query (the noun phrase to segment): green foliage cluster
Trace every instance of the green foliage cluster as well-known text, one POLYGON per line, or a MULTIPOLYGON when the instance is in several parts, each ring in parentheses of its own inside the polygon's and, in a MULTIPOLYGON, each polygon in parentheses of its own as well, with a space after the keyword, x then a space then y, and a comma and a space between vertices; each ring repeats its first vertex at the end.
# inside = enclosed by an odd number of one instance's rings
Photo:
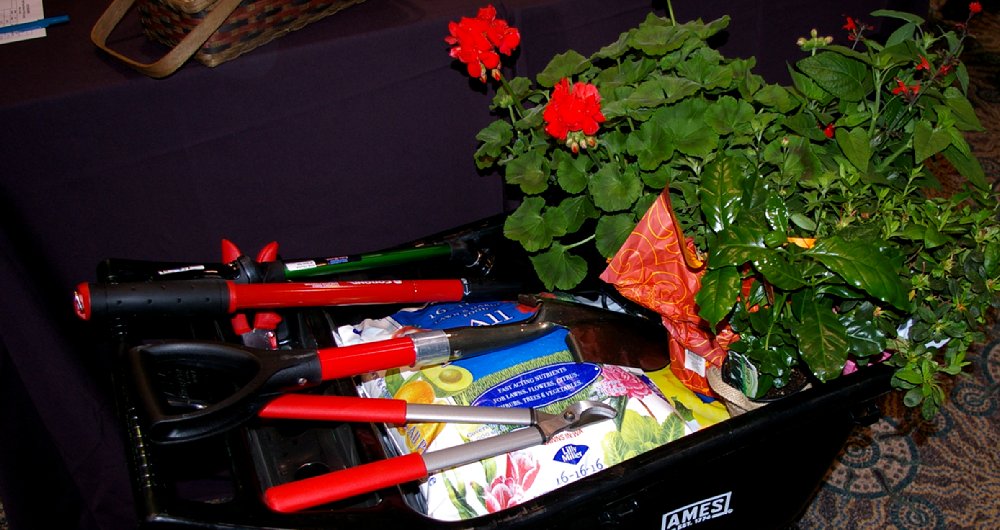
POLYGON ((482 143, 475 156, 480 168, 500 166, 507 182, 524 192, 522 204, 506 219, 505 234, 528 250, 540 279, 551 289, 571 289, 592 273, 577 247, 591 244, 604 257, 612 257, 656 197, 667 188, 679 222, 707 261, 697 301, 701 316, 716 329, 729 324, 741 337, 732 347, 752 358, 767 383, 782 387, 792 366, 802 363, 822 382, 837 377, 850 356, 861 362, 890 350, 897 369, 893 384, 906 392, 906 402, 931 417, 944 399, 940 376, 960 373, 968 346, 984 337, 980 331, 990 307, 997 307, 1000 288, 1000 228, 998 202, 963 134, 982 128, 967 98, 968 74, 959 60, 965 33, 929 34, 921 18, 892 10, 872 13, 893 18, 901 25, 883 44, 864 39, 860 50, 813 41, 810 54, 791 66, 792 86, 768 84, 752 72, 755 60, 724 58, 707 40, 728 25, 728 19, 679 23, 653 15, 589 58, 572 51, 556 56, 534 83, 524 77, 505 81, 492 106, 506 118, 495 121, 477 136, 482 143), (605 118, 596 145, 575 155, 544 132, 542 118, 547 89, 564 77, 597 85, 605 118), (924 163, 933 156, 946 158, 970 184, 968 191, 944 199, 927 192, 939 185, 924 163), (792 237, 816 242, 810 249, 789 243, 792 237))

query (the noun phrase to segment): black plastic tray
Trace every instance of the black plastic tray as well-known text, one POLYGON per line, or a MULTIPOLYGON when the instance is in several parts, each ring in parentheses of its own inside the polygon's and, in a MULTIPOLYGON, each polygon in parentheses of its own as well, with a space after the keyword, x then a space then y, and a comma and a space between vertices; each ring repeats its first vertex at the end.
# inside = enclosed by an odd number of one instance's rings
MULTIPOLYGON (((644 528, 670 530, 681 528, 783 528, 795 522, 808 505, 828 469, 856 425, 873 421, 879 415, 874 400, 889 389, 890 367, 876 366, 813 388, 700 431, 503 512, 459 522, 438 521, 420 514, 416 484, 406 484, 297 514, 280 514, 269 511, 259 498, 266 487, 331 470, 385 458, 383 426, 372 424, 343 424, 295 422, 250 425, 213 438, 178 444, 154 445, 143 434, 143 419, 127 376, 115 373, 119 412, 125 424, 131 472, 142 527, 335 529, 380 528, 437 529, 482 528, 644 528)), ((144 319, 118 320, 110 324, 112 354, 122 358, 129 347, 150 339, 210 339, 237 342, 225 320, 144 319)), ((392 308, 330 308, 284 312, 283 344, 298 347, 329 346, 336 325, 357 321, 363 311, 390 314, 392 308)), ((337 380, 320 387, 317 392, 351 395, 355 387, 351 380, 337 380)))

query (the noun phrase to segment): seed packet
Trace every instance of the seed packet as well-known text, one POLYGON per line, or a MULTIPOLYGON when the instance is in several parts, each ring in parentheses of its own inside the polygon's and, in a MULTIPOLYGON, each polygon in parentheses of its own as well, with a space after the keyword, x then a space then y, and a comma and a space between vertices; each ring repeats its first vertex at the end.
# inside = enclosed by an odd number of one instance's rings
MULTIPOLYGON (((420 487, 429 516, 440 520, 463 520, 511 508, 557 488, 562 487, 699 429, 699 424, 687 408, 686 419, 640 369, 579 361, 566 343, 568 330, 558 329, 538 339, 486 354, 420 370, 391 370, 370 375, 358 388, 365 396, 404 399, 414 403, 533 408, 550 413, 560 413, 565 407, 584 399, 599 401, 615 408, 616 418, 557 435, 550 442, 431 475, 420 487)), ((523 427, 485 424, 424 424, 388 428, 395 449, 401 453, 433 451, 495 436, 523 427)), ((461 318, 440 318, 447 313, 441 305, 422 310, 421 318, 430 314, 450 327, 467 318, 483 319, 482 311, 497 317, 496 308, 503 307, 502 313, 510 317, 516 307, 485 304, 470 313, 468 304, 458 308, 461 318)), ((390 323, 365 322, 365 329, 404 329, 396 314, 390 323)), ((365 334, 343 329, 341 335, 360 337, 365 334)), ((416 316, 410 312, 402 320, 416 316)))

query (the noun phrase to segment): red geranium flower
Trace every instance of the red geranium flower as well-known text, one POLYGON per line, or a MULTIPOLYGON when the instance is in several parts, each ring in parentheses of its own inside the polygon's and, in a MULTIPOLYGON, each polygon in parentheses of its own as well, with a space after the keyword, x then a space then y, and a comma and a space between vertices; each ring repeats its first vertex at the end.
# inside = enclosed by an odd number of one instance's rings
POLYGON ((982 6, 980 2, 971 2, 969 5, 969 10, 971 14, 977 14, 981 12, 982 10, 982 6))
POLYGON ((464 63, 470 76, 486 81, 486 72, 491 70, 496 79, 499 75, 500 58, 497 51, 509 56, 520 43, 520 36, 517 29, 509 26, 505 20, 496 18, 496 10, 491 4, 480 9, 475 18, 464 17, 458 22, 449 22, 449 34, 444 41, 453 46, 449 52, 450 56, 464 63))
POLYGON ((568 79, 564 78, 555 85, 550 99, 543 113, 543 118, 546 123, 545 131, 560 140, 566 140, 569 133, 574 132, 581 132, 587 136, 592 136, 598 131, 600 123, 604 122, 605 118, 601 111, 600 104, 601 98, 596 86, 587 83, 577 82, 571 87, 568 79))

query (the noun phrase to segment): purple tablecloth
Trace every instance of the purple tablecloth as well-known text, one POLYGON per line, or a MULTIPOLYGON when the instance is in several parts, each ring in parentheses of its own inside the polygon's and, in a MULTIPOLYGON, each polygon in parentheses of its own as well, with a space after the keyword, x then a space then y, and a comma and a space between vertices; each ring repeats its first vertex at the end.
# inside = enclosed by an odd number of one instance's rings
MULTIPOLYGON (((90 29, 107 3, 99 1, 46 0, 46 15, 69 14, 70 23, 49 28, 46 38, 0 45, 0 344, 0 496, 15 527, 121 528, 135 525, 121 433, 107 386, 107 360, 95 354, 93 330, 72 316, 70 298, 75 283, 94 279, 95 264, 108 257, 218 261, 220 238, 230 238, 250 254, 274 239, 288 257, 343 254, 379 249, 503 212, 505 191, 497 175, 480 175, 474 166, 475 134, 490 121, 488 94, 447 56, 447 22, 473 13, 480 4, 453 0, 428 2, 369 0, 213 69, 191 62, 163 81, 146 78, 98 51, 89 40, 90 29)), ((758 55, 764 76, 783 81, 786 62, 800 56, 793 41, 813 27, 838 35, 843 13, 863 16, 876 6, 860 0, 834 4, 795 1, 737 2, 674 2, 678 19, 734 17, 721 51, 734 56, 758 55)), ((536 74, 554 54, 570 48, 589 54, 644 18, 653 7, 648 0, 514 0, 494 3, 502 16, 522 31, 522 46, 516 66, 519 74, 536 74)), ((111 46, 146 60, 163 50, 144 41, 133 15, 112 35, 111 46)), ((927 3, 902 0, 876 3, 916 11, 927 3)))

